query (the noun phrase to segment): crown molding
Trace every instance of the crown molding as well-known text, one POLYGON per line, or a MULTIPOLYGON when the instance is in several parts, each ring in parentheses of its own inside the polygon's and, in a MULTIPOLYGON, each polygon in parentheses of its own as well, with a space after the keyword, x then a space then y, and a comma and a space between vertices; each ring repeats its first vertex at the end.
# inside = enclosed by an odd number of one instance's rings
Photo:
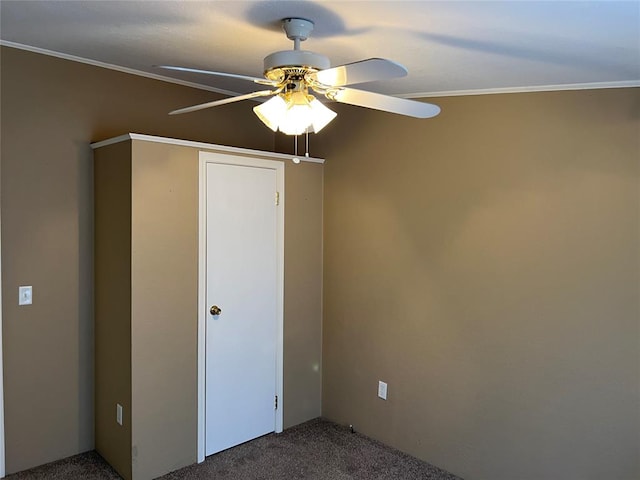
POLYGON ((175 145, 214 151, 216 152, 233 154, 251 157, 270 158, 280 160, 291 160, 296 159, 304 162, 324 164, 325 160, 321 158, 313 157, 309 157, 305 155, 295 155, 273 152, 268 152, 238 147, 234 147, 208 143, 157 136, 134 133, 127 133, 122 135, 101 141, 90 143, 91 149, 95 149, 129 140, 137 140, 175 145))
MULTIPOLYGON (((402 94, 394 94, 393 96, 404 98, 426 98, 456 96, 467 96, 501 94, 580 90, 640 87, 640 80, 631 80, 627 81, 601 82, 548 85, 539 85, 516 87, 439 91, 431 91, 402 94)), ((229 96, 236 96, 240 93, 192 82, 185 81, 174 78, 107 63, 37 47, 4 40, 0 40, 0 45, 64 59, 130 74, 189 87, 213 92, 229 96)))
POLYGON ((240 95, 240 93, 196 83, 156 74, 151 73, 85 58, 77 56, 41 48, 4 40, 0 40, 0 45, 54 57, 117 71, 124 73, 140 76, 152 79, 212 92, 222 94, 229 96, 235 96, 240 95))

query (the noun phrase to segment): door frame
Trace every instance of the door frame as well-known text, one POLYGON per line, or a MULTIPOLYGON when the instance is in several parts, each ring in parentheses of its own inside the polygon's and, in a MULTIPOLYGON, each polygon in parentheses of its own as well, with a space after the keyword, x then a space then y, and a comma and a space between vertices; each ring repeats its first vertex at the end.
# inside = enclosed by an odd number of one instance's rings
MULTIPOLYGON (((0 236, 0 478, 4 478, 6 473, 5 466, 5 440, 4 417, 4 380, 3 357, 3 337, 2 332, 3 328, 2 315, 2 308, 3 304, 2 299, 2 266, 1 243, 1 233, 0 236)), ((1 213, 0 215, 0 226, 1 224, 1 213)))
MULTIPOLYGON (((2 266, 1 259, 2 261, 1 248, 1 233, 0 235, 0 478, 4 478, 6 473, 5 466, 5 444, 4 413, 4 381, 3 358, 3 339, 2 332, 3 328, 2 317, 2 266)), ((0 217, 0 226, 1 224, 1 215, 0 217)))
POLYGON ((285 203, 284 180, 284 165, 282 161, 269 160, 255 156, 247 156, 238 154, 207 151, 199 151, 199 214, 198 227, 199 231, 198 268, 198 315, 197 340, 197 463, 205 461, 206 428, 205 423, 206 377, 205 373, 206 357, 206 321, 207 317, 206 294, 206 198, 206 164, 211 163, 274 169, 276 173, 276 188, 279 193, 279 207, 276 213, 276 263, 277 267, 276 308, 277 337, 276 342, 276 394, 278 398, 278 407, 275 412, 275 432, 280 433, 283 429, 283 354, 284 332, 284 209, 285 203))

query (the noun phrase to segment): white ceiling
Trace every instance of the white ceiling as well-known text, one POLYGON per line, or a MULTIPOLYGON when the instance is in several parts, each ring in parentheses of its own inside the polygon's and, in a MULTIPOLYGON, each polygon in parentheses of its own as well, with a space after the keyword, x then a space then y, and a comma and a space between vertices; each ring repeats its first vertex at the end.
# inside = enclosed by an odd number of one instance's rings
POLYGON ((401 96, 418 97, 445 94, 640 85, 640 1, 500 1, 185 1, 17 1, 1 0, 0 6, 2 44, 36 50, 43 49, 92 62, 193 82, 212 90, 245 93, 255 89, 252 83, 209 76, 160 71, 152 67, 158 63, 258 76, 262 75, 262 58, 273 51, 291 49, 292 45, 279 27, 283 17, 301 17, 313 20, 316 25, 311 37, 301 47, 329 56, 333 66, 372 57, 383 57, 399 62, 409 69, 408 77, 365 85, 358 88, 401 96))

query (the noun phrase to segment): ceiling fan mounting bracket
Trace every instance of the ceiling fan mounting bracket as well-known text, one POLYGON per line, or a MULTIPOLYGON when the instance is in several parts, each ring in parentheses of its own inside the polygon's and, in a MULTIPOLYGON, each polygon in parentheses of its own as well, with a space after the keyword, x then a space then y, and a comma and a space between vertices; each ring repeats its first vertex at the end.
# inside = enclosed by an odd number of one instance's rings
POLYGON ((282 20, 283 28, 288 38, 294 41, 294 50, 281 51, 275 52, 264 58, 264 76, 271 80, 281 80, 286 77, 295 75, 294 69, 302 70, 298 76, 303 77, 308 73, 330 68, 330 62, 327 57, 313 52, 300 49, 300 42, 306 40, 313 29, 314 23, 310 20, 299 18, 286 18, 282 20))
POLYGON ((291 17, 293 18, 284 18, 282 21, 283 28, 288 38, 294 41, 303 41, 308 38, 314 27, 314 22, 307 19, 291 17))

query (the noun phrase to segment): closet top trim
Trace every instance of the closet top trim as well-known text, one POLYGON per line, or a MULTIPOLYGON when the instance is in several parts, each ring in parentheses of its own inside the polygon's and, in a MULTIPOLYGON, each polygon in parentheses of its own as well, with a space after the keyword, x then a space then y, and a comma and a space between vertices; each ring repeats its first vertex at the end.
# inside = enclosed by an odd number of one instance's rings
POLYGON ((322 164, 326 161, 320 158, 310 157, 303 155, 296 156, 289 154, 278 153, 213 144, 186 140, 133 133, 126 134, 90 144, 91 148, 95 149, 128 140, 138 140, 183 146, 212 151, 228 153, 233 153, 247 156, 285 160, 290 160, 294 158, 298 158, 304 162, 318 163, 322 164))

